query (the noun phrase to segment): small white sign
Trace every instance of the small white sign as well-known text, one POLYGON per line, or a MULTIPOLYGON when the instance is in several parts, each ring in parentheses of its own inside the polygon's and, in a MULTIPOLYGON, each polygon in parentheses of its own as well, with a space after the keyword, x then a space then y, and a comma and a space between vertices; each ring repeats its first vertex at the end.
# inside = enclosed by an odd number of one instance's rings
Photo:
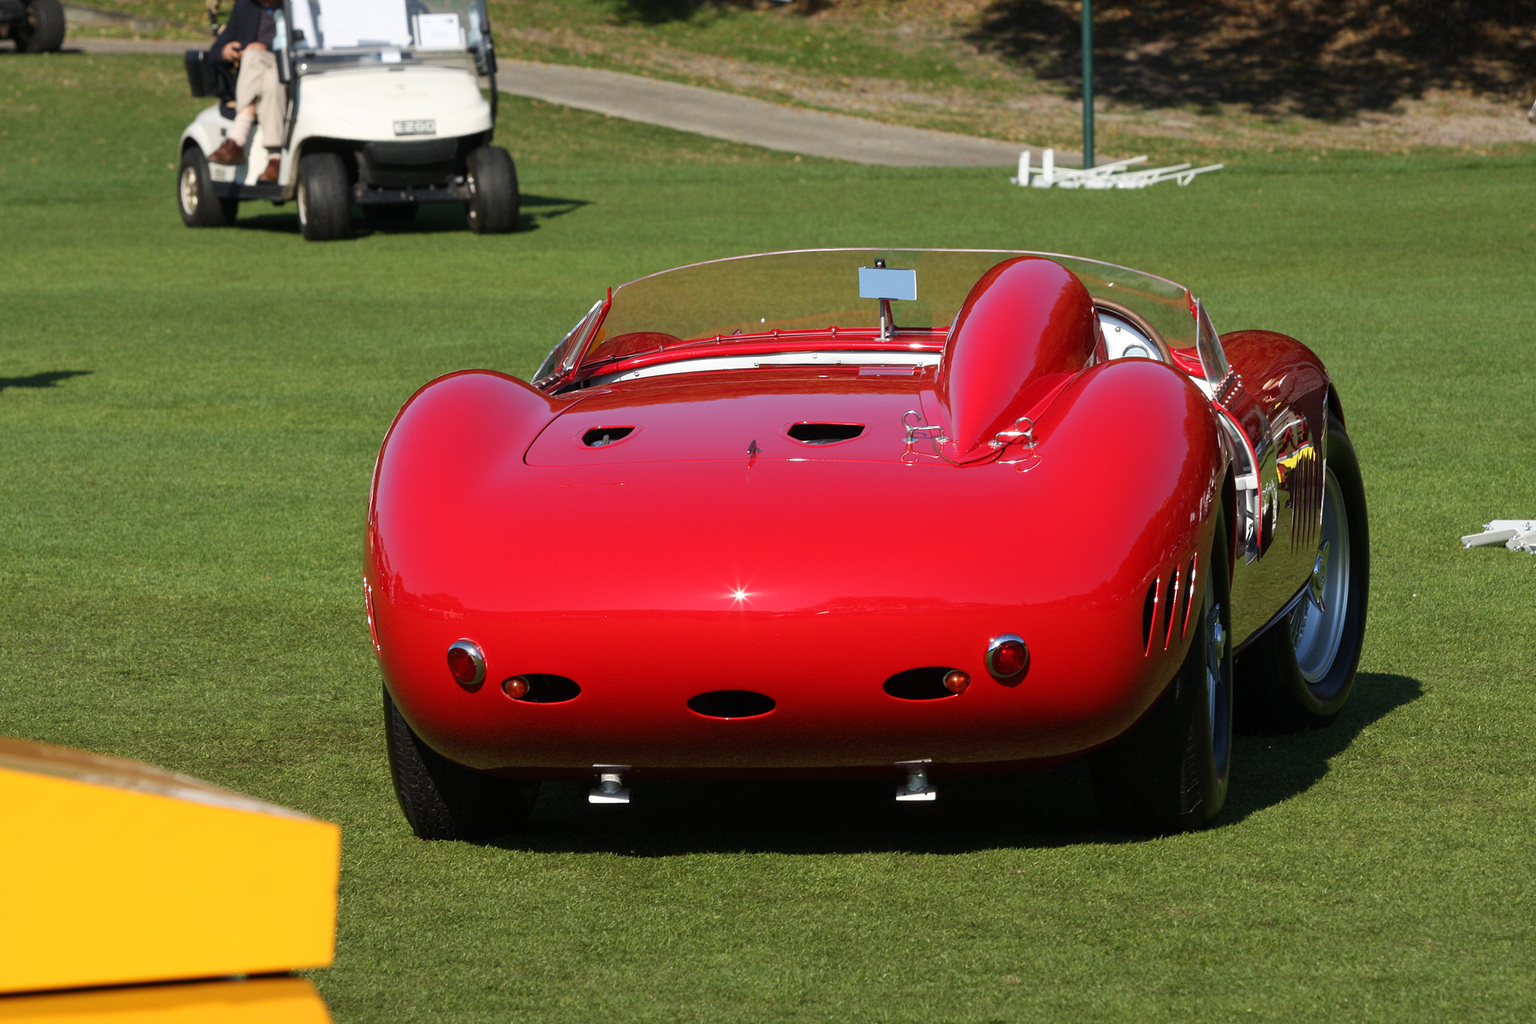
POLYGON ((458 14, 453 13, 443 14, 420 14, 415 16, 416 25, 417 47, 421 49, 434 50, 456 50, 465 48, 465 42, 461 33, 458 14))
POLYGON ((221 182, 234 182, 236 175, 236 169, 233 165, 210 163, 208 167, 211 180, 221 182))

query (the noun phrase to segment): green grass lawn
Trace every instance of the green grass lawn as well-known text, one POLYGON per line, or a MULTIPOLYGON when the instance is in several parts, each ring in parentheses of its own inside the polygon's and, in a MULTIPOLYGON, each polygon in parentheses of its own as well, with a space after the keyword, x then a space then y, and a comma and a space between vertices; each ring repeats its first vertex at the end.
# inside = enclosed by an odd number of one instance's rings
MULTIPOLYGON (((314 976, 339 1022, 1228 1020, 1527 1021, 1536 1013, 1536 732, 1532 709, 1536 557, 1456 543, 1488 518, 1536 515, 1532 267, 1536 265, 1535 155, 1248 157, 1189 186, 1114 193, 1016 190, 1001 171, 878 169, 792 157, 506 98, 499 137, 520 159, 526 230, 499 238, 468 234, 457 211, 438 210, 414 228, 321 245, 300 240, 292 207, 247 206, 234 230, 187 231, 173 198, 177 134, 195 111, 175 57, 0 56, 0 733, 139 757, 340 822, 344 856, 337 963, 314 976), (1376 561, 1371 619, 1357 696, 1330 730, 1237 742, 1232 800, 1211 830, 1140 842, 1102 832, 1078 766, 1016 780, 938 783, 935 805, 895 807, 888 785, 640 786, 629 808, 588 808, 577 786, 548 787, 526 836, 485 847, 415 841, 390 792, 360 584, 364 507, 376 447, 401 401, 436 373, 478 365, 525 375, 605 286, 679 263, 759 250, 826 245, 1018 247, 1073 252, 1139 266, 1195 285, 1222 329, 1264 326, 1304 338, 1331 366, 1365 471, 1376 561)), ((913 544, 943 544, 943 528, 926 516, 913 544)))

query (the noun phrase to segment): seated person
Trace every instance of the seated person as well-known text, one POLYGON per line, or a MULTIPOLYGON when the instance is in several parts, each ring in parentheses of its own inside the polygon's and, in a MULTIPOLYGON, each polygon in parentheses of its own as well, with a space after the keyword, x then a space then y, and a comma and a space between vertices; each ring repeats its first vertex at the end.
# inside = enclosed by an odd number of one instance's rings
POLYGON ((279 80, 276 59, 272 51, 277 29, 274 10, 281 5, 281 0, 236 0, 230 19, 215 41, 213 48, 214 58, 240 64, 235 95, 236 117, 226 139, 209 157, 210 162, 224 164, 239 164, 246 160, 245 148, 254 122, 260 120, 269 157, 267 166, 257 180, 266 183, 275 182, 278 177, 286 126, 286 89, 279 80))

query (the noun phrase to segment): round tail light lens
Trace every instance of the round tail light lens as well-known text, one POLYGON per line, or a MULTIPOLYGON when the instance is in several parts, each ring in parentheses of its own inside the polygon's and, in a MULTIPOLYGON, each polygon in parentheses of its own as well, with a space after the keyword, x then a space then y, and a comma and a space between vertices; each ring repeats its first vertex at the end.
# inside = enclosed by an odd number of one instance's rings
POLYGON ((502 687, 506 696, 514 700, 519 700, 527 696, 531 689, 530 681, 522 676, 514 676, 504 680, 502 687))
POLYGON ((986 663, 989 673, 999 681, 1012 686, 1021 681, 1030 666, 1030 658, 1027 646, 1022 638, 1013 634, 1003 634, 989 641, 986 656, 986 663))
POLYGON ((951 692, 958 695, 964 692, 971 682, 968 674, 959 670, 952 670, 945 675, 942 681, 945 688, 951 692))
POLYGON ((459 640, 450 646, 447 655, 448 667, 455 681, 465 688, 473 688, 479 686, 485 678, 485 661, 481 649, 470 640, 459 640))

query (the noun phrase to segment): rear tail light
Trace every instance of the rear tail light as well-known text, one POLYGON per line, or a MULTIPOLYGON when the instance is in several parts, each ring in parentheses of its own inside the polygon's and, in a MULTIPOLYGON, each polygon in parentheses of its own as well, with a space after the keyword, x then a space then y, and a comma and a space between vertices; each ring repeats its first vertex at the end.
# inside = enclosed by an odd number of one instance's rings
POLYGON ((483 653, 475 643, 466 639, 461 639, 450 646, 447 653, 447 663, 454 680, 466 689, 474 689, 484 682, 486 668, 483 653))
POLYGON ((971 682, 968 674, 959 670, 952 670, 945 675, 942 681, 945 688, 951 692, 958 695, 964 692, 971 682))
POLYGON ((1030 658, 1027 646, 1022 638, 1013 634, 1003 634, 994 638, 989 642, 986 654, 986 665, 990 674, 999 681, 1007 685, 1015 685, 1023 679, 1030 665, 1030 658))

